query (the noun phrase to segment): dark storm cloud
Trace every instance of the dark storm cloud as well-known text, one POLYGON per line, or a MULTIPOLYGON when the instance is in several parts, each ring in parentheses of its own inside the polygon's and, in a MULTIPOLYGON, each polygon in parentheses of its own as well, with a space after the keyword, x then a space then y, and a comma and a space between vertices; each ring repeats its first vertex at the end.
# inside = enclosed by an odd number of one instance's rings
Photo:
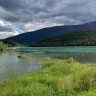
POLYGON ((0 6, 11 13, 12 13, 11 15, 7 16, 6 15, 4 19, 8 20, 9 21, 16 22, 20 21, 21 22, 27 22, 27 18, 29 18, 30 18, 30 20, 28 19, 28 23, 29 21, 34 21, 34 19, 37 19, 38 20, 40 16, 40 20, 41 19, 47 18, 45 20, 49 18, 57 17, 61 16, 72 15, 70 14, 74 15, 72 14, 76 15, 76 14, 73 13, 77 12, 77 16, 78 15, 82 13, 79 12, 78 14, 78 11, 75 10, 80 7, 85 5, 87 3, 83 1, 82 3, 80 0, 75 1, 77 0, 70 0, 74 2, 68 3, 71 1, 69 0, 0 0, 0 6))
POLYGON ((20 0, 0 0, 0 6, 1 6, 7 10, 15 10, 21 7, 22 7, 22 3, 20 2, 19 4, 19 1, 22 1, 20 0))
POLYGON ((95 20, 96 20, 96 11, 95 13, 96 7, 96 0, 63 0, 0 0, 0 18, 1 18, 9 22, 16 27, 21 29, 25 31, 34 30, 45 27, 59 25, 77 24, 89 22, 95 20))

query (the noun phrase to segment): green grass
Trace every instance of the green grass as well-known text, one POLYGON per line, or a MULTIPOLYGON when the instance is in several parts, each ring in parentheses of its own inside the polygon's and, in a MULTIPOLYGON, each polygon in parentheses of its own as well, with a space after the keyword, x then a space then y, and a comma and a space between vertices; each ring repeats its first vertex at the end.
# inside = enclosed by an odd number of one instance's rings
POLYGON ((44 53, 46 52, 40 51, 33 51, 33 53, 38 53, 36 54, 44 53))
POLYGON ((33 72, 27 75, 20 76, 11 78, 6 80, 5 84, 0 86, 0 96, 96 96, 96 65, 94 64, 81 64, 77 62, 71 58, 67 60, 61 59, 55 59, 47 58, 43 58, 42 61, 43 61, 42 65, 42 69, 37 72, 33 72))
POLYGON ((10 50, 6 50, 6 54, 7 53, 15 55, 19 54, 20 52, 10 50))

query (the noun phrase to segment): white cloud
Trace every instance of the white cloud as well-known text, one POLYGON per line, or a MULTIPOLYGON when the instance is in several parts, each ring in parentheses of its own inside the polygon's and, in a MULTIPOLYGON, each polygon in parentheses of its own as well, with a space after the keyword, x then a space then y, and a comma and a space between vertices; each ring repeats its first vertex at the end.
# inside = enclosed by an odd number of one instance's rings
POLYGON ((4 22, 0 20, 0 25, 2 26, 6 26, 6 24, 4 24, 4 22))
POLYGON ((2 39, 6 38, 16 35, 20 34, 18 33, 23 31, 20 30, 15 28, 13 28, 11 27, 11 23, 9 26, 4 20, 0 19, 0 39, 2 39))
POLYGON ((0 39, 2 39, 7 38, 11 36, 18 35, 18 33, 16 32, 0 32, 0 39))
POLYGON ((47 27, 57 26, 61 26, 63 24, 58 24, 50 22, 42 22, 44 23, 36 22, 32 23, 34 22, 30 23, 27 23, 25 26, 25 30, 28 30, 30 33, 30 31, 34 31, 40 29, 47 27))

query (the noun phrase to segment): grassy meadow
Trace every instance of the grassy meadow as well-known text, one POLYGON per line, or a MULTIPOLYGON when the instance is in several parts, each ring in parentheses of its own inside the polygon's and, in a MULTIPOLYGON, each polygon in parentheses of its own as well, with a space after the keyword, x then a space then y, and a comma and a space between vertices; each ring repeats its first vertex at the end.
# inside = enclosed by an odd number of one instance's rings
POLYGON ((6 80, 4 84, 0 84, 0 96, 96 96, 96 64, 81 64, 77 62, 72 58, 68 59, 69 60, 61 59, 43 58, 43 59, 39 61, 42 62, 42 69, 36 72, 33 72, 29 74, 25 75, 23 75, 11 78, 6 80))

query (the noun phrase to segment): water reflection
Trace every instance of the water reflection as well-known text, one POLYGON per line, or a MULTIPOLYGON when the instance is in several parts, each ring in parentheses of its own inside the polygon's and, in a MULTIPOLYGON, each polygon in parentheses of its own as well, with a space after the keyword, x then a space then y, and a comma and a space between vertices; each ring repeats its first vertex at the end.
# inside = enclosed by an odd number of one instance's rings
POLYGON ((24 74, 26 74, 30 72, 39 70, 41 67, 42 66, 37 64, 38 62, 37 58, 31 58, 31 60, 25 60, 17 58, 17 56, 15 55, 10 54, 6 53, 2 53, 0 56, 0 78, 6 78, 19 75, 24 74))

